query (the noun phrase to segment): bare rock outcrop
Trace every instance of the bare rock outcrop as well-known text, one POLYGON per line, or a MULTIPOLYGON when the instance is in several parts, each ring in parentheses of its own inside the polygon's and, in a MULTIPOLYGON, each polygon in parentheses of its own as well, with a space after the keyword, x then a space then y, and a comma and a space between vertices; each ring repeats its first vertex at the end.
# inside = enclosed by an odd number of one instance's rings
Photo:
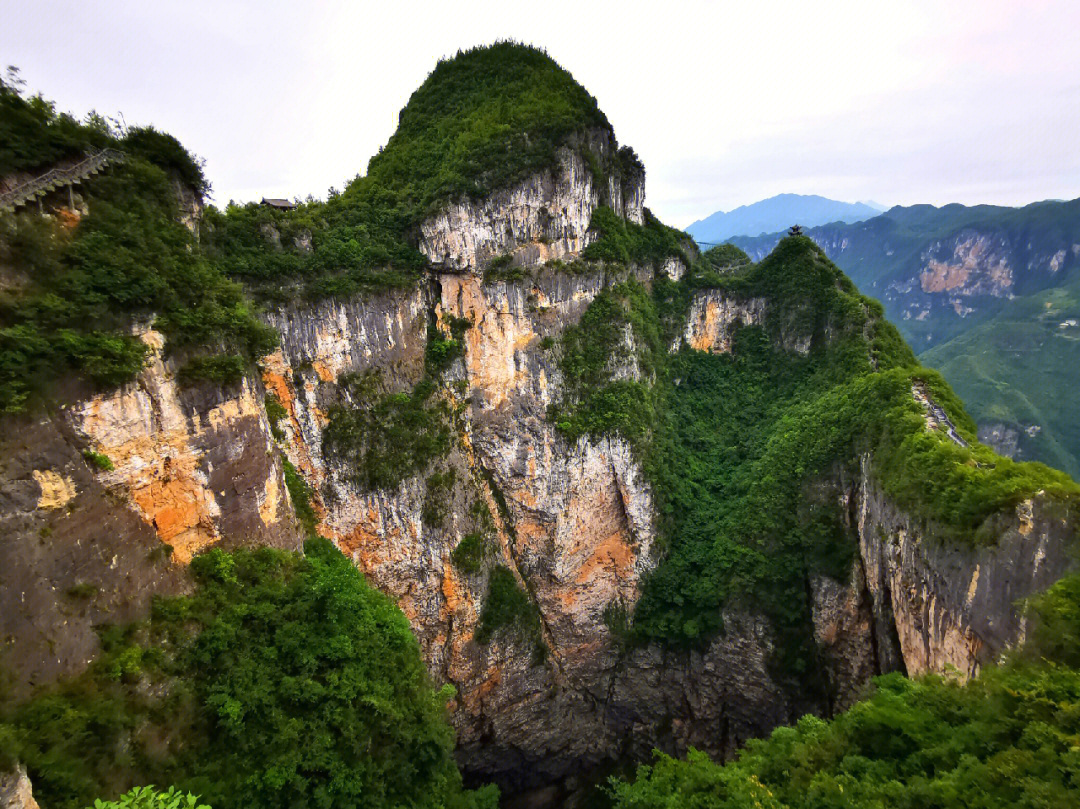
POLYGON ((0 809, 39 809, 37 801, 33 797, 31 783, 24 768, 20 765, 6 773, 0 773, 0 809))
POLYGON ((485 263, 498 256, 511 255, 517 264, 534 265, 578 255, 590 241, 589 227, 594 210, 601 204, 607 205, 630 222, 643 223, 644 175, 624 178, 612 173, 606 183, 598 184, 591 161, 610 164, 616 145, 608 133, 594 132, 579 146, 561 148, 555 166, 513 187, 493 193, 481 202, 463 201, 451 204, 421 224, 420 250, 434 264, 449 270, 478 272, 485 263))

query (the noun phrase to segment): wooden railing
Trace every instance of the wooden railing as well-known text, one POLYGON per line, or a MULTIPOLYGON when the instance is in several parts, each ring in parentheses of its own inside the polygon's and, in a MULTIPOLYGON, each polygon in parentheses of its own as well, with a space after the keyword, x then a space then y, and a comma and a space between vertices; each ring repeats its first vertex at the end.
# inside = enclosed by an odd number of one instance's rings
POLYGON ((21 206, 41 198, 55 189, 76 184, 98 173, 110 164, 124 161, 125 157, 124 153, 113 149, 104 149, 89 155, 78 163, 64 168, 56 168, 13 188, 0 196, 0 213, 12 212, 21 206))

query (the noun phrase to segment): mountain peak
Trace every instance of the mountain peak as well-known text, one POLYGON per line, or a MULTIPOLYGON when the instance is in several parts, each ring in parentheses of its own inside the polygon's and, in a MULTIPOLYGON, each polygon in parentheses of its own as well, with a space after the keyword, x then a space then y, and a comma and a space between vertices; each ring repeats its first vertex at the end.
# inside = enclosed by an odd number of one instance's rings
POLYGON ((556 150, 574 137, 600 130, 612 135, 612 127, 594 99, 571 75, 541 49, 506 41, 459 52, 456 56, 440 61, 399 113, 399 127, 381 151, 371 159, 364 181, 404 192, 426 208, 441 199, 464 196, 481 197, 498 188, 506 186, 554 163, 556 150))
POLYGON ((734 236, 753 235, 782 231, 796 223, 808 228, 835 221, 856 222, 871 218, 879 214, 881 210, 864 203, 850 203, 834 200, 817 195, 782 193, 761 201, 739 207, 727 213, 719 211, 689 226, 686 231, 699 242, 722 242, 734 236))

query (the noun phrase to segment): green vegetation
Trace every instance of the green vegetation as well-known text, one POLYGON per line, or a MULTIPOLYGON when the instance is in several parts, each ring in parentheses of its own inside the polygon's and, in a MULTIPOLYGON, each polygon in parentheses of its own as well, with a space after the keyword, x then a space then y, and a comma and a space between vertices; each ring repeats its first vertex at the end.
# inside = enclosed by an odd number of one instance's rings
POLYGON ((913 681, 894 673, 877 679, 874 695, 829 722, 807 715, 796 726, 777 729, 769 739, 750 742, 735 761, 721 767, 695 751, 684 762, 659 754, 654 765, 639 768, 635 782, 612 781, 612 796, 618 809, 672 809, 676 807, 794 809, 805 807, 887 807, 891 809, 1039 807, 1043 809, 1074 807, 1080 795, 1080 576, 1064 579, 1035 601, 1032 613, 1040 623, 1030 642, 1005 665, 989 669, 965 685, 953 676, 930 675, 913 681))
POLYGON ((156 601, 151 619, 142 625, 102 628, 103 653, 87 673, 16 705, 6 705, 0 718, 0 741, 6 755, 25 763, 37 798, 47 809, 84 809, 95 796, 120 795, 136 784, 168 783, 201 796, 216 809, 310 806, 421 807, 495 809, 497 794, 494 788, 465 792, 452 756, 453 734, 444 716, 451 689, 433 690, 405 616, 386 597, 369 587, 355 567, 324 539, 307 542, 304 556, 268 549, 225 553, 215 549, 193 560, 191 570, 197 584, 192 595, 156 601))
POLYGON ((451 562, 465 574, 476 574, 482 570, 483 562, 492 554, 491 540, 495 534, 495 522, 487 505, 482 499, 476 499, 469 508, 468 515, 475 523, 475 529, 463 537, 451 553, 451 562))
POLYGON ((657 279, 651 295, 631 280, 598 294, 578 326, 565 331, 559 353, 566 394, 549 416, 566 436, 617 434, 631 442, 652 482, 659 515, 661 563, 646 580, 625 639, 630 643, 653 639, 678 646, 698 647, 722 629, 722 610, 727 604, 752 604, 766 614, 778 637, 773 674, 805 695, 822 688, 812 633, 806 581, 819 574, 845 579, 856 546, 850 525, 834 493, 840 474, 858 475, 858 460, 866 453, 886 494, 945 540, 974 543, 993 536, 992 517, 1042 489, 1071 507, 1080 501, 1080 489, 1065 475, 1036 464, 1017 464, 975 443, 968 449, 925 427, 925 412, 912 396, 912 384, 923 384, 969 442, 974 442, 974 425, 939 374, 921 367, 876 303, 864 298, 807 237, 786 238, 764 262, 721 275, 712 261, 698 260, 680 283, 657 279), (696 289, 710 287, 739 302, 762 297, 768 302, 763 324, 735 329, 731 353, 711 354, 685 348, 671 355, 665 349, 678 334, 696 289), (639 382, 619 372, 636 367, 639 382))
POLYGON ((90 449, 83 450, 83 458, 94 468, 101 471, 113 471, 115 467, 108 456, 94 451, 90 449))
POLYGON ((449 338, 433 323, 429 324, 425 351, 426 371, 431 376, 437 376, 448 368, 454 360, 463 356, 465 347, 463 340, 465 332, 472 326, 472 321, 468 318, 460 318, 453 316, 445 316, 444 321, 450 332, 449 338))
POLYGON ((474 574, 481 571, 484 559, 488 556, 488 545, 483 534, 479 532, 473 532, 465 535, 451 553, 452 563, 465 574, 474 574))
POLYGON ((610 207, 600 206, 593 211, 590 228, 600 233, 600 238, 588 245, 582 253, 582 257, 587 260, 627 264, 631 263, 658 266, 671 257, 680 257, 686 264, 690 264, 685 251, 688 244, 688 238, 679 231, 661 224, 646 208, 644 225, 640 226, 621 218, 610 207))
POLYGON ((95 584, 88 582, 80 582, 67 589, 66 594, 73 599, 84 600, 88 600, 93 598, 100 592, 100 588, 95 584))
POLYGON ((0 80, 0 178, 18 172, 33 172, 46 169, 65 158, 74 158, 89 150, 112 146, 112 138, 108 124, 98 115, 91 113, 86 122, 81 123, 68 114, 58 114, 53 103, 38 95, 28 98, 23 98, 23 83, 17 71, 9 68, 6 80, 0 80))
POLYGON ((732 244, 725 244, 715 246, 704 252, 701 256, 713 270, 730 272, 747 267, 751 264, 751 259, 744 251, 732 244))
MULTIPOLYGON (((369 164, 367 173, 324 202, 308 202, 292 212, 276 212, 253 205, 232 207, 208 219, 207 249, 230 274, 269 300, 284 301, 299 293, 318 298, 413 285, 427 262, 413 244, 420 222, 448 200, 479 199, 554 164, 560 146, 577 147, 585 131, 611 129, 592 96, 541 50, 508 41, 467 51, 439 63, 401 112, 397 131, 369 164)), ((643 170, 631 154, 620 154, 603 171, 623 174, 643 170)))
POLYGON ((318 516, 311 502, 313 492, 308 483, 289 460, 282 455, 283 473, 285 482, 294 511, 307 536, 311 537, 317 535, 318 516))
POLYGON ((1059 395, 1061 390, 1074 390, 1080 383, 1080 327, 1069 325, 1070 321, 1080 323, 1080 281, 1075 280, 1049 290, 1011 301, 1005 311, 920 355, 921 362, 939 369, 961 397, 979 425, 998 424, 1015 431, 1018 441, 1018 457, 1043 461, 1080 479, 1080 426, 1071 397, 1059 395))
POLYGON ((255 318, 238 288, 202 255, 192 233, 180 222, 180 208, 173 182, 191 182, 196 190, 207 187, 197 163, 170 137, 148 128, 130 130, 122 139, 95 116, 81 125, 68 116, 56 116, 41 99, 26 99, 7 84, 0 88, 5 123, 18 129, 6 143, 8 166, 40 166, 89 144, 123 149, 129 159, 80 187, 90 213, 80 219, 43 217, 33 210, 0 217, 0 260, 20 283, 5 285, 0 297, 0 412, 24 411, 34 396, 48 393, 56 379, 75 371, 93 384, 111 388, 133 378, 145 363, 146 345, 132 334, 132 326, 156 315, 154 326, 167 335, 169 351, 183 351, 185 356, 209 352, 223 357, 196 356, 184 370, 185 380, 227 381, 276 344, 276 334, 255 318))
MULTIPOLYGON (((808 231, 863 291, 882 298, 888 316, 917 351, 923 364, 940 369, 979 425, 1001 425, 1015 433, 1019 459, 1041 461, 1080 478, 1080 425, 1067 398, 1057 394, 1078 384, 1080 330, 1067 324, 1080 316, 1080 256, 1071 247, 1080 242, 1080 199, 1065 202, 1046 201, 1019 208, 955 205, 898 207, 864 223, 827 225, 808 231), (984 238, 990 264, 1002 260, 1007 270, 1007 295, 924 292, 920 281, 928 255, 950 264, 953 244, 970 244, 973 238, 984 238)), ((779 235, 734 240, 756 256, 770 249, 779 235)), ((970 288, 980 276, 969 276, 965 285, 970 288)))
POLYGON ((662 354, 655 306, 641 283, 631 280, 597 294, 577 325, 566 329, 562 337, 559 361, 564 380, 564 401, 550 408, 549 417, 570 441, 575 441, 580 435, 615 433, 638 445, 646 441, 656 420, 654 395, 648 381, 654 375, 662 354), (615 379, 615 370, 632 363, 636 365, 643 381, 632 379, 615 379))
POLYGON ((370 489, 395 488, 405 479, 425 469, 429 463, 450 451, 452 436, 448 422, 449 408, 444 399, 436 396, 434 383, 427 379, 418 384, 411 393, 383 393, 380 376, 374 371, 361 376, 345 376, 338 381, 350 404, 335 405, 328 412, 328 423, 323 435, 324 452, 351 468, 352 482, 370 489))
POLYGON ((289 415, 287 410, 278 398, 273 392, 267 392, 264 397, 264 405, 272 435, 276 440, 281 441, 285 439, 285 433, 279 424, 282 419, 288 419, 289 415))
POLYGON ((457 478, 455 469, 451 468, 443 472, 435 472, 427 478, 426 483, 425 498, 421 515, 423 523, 430 527, 439 527, 444 523, 447 510, 447 503, 450 499, 452 490, 457 478))
POLYGON ((208 805, 201 803, 198 796, 182 792, 173 787, 163 792, 159 791, 152 786, 134 787, 114 801, 103 801, 99 799, 95 799, 92 809, 212 809, 208 805))
POLYGON ((513 256, 508 253, 492 259, 484 269, 483 274, 485 283, 491 283, 499 281, 512 282, 523 280, 528 274, 523 267, 512 265, 513 256))
POLYGON ((249 366, 250 362, 240 355, 225 354, 194 358, 182 366, 178 376, 183 385, 193 385, 203 382, 209 382, 221 385, 231 385, 239 383, 249 366))
POLYGON ((538 609, 529 596, 521 587, 513 573, 505 566, 500 564, 493 568, 490 575, 487 592, 476 636, 478 643, 487 644, 499 630, 511 630, 520 637, 541 643, 540 624, 538 609))

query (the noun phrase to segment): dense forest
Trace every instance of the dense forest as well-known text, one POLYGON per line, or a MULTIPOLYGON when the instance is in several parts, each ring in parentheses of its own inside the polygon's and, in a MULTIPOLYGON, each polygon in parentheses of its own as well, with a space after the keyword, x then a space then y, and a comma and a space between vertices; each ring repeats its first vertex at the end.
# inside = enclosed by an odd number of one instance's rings
POLYGON ((1027 643, 1004 662, 966 683, 954 674, 929 675, 912 681, 897 673, 878 678, 870 697, 829 722, 807 715, 794 726, 777 729, 769 738, 750 742, 734 762, 721 766, 694 751, 683 761, 660 755, 654 763, 640 767, 632 781, 612 780, 609 793, 618 809, 749 809, 795 809, 799 807, 923 809, 1031 807, 1062 809, 1075 806, 1080 782, 1080 579, 1076 575, 1062 580, 1030 605, 1035 628, 1027 643))

